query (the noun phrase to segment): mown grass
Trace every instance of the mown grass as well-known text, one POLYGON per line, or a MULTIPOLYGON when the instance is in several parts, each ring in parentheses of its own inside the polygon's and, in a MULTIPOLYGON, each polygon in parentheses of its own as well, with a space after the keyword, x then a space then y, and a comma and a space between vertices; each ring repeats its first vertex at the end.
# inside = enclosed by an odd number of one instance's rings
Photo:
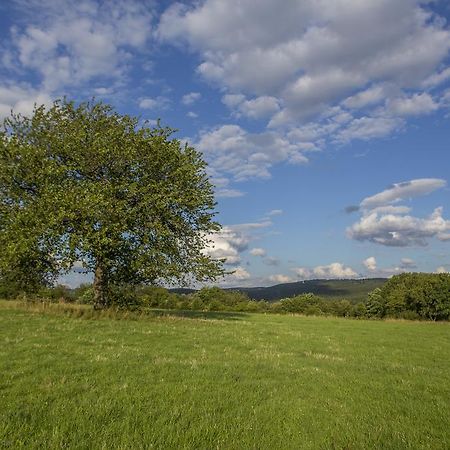
POLYGON ((144 316, 72 311, 66 307, 24 307, 17 303, 0 302, 0 445, 4 448, 150 448, 240 449, 377 448, 395 449, 414 448, 450 449, 450 325, 437 323, 363 321, 344 319, 233 313, 156 312, 144 316))

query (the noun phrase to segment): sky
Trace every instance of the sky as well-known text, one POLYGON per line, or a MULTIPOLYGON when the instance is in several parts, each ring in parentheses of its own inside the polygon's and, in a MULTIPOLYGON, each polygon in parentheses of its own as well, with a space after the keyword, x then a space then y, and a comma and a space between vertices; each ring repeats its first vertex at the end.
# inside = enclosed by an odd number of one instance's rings
MULTIPOLYGON (((226 259, 230 274, 219 283, 224 286, 253 286, 320 278, 388 277, 406 271, 446 272, 450 271, 450 0, 377 0, 205 0, 192 2, 112 0, 13 0, 0 2, 0 119, 13 111, 30 114, 35 103, 48 105, 62 96, 82 102, 93 97, 111 104, 119 111, 178 129, 176 136, 203 152, 217 197, 217 219, 224 227, 207 253, 226 259)), ((63 279, 73 286, 84 278, 77 271, 63 279)))

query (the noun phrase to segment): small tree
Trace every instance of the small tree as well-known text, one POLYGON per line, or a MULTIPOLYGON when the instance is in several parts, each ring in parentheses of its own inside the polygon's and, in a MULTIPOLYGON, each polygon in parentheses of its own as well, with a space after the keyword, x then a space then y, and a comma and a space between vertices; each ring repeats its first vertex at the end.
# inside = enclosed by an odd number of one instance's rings
POLYGON ((222 261, 214 261, 203 252, 209 242, 205 236, 221 228, 213 219, 215 205, 212 187, 205 172, 205 162, 195 149, 170 138, 173 131, 168 128, 140 126, 137 118, 118 114, 110 106, 92 101, 78 105, 61 99, 47 109, 43 106, 35 107, 32 117, 13 114, 4 121, 0 134, 0 274, 15 266, 16 276, 50 283, 60 274, 69 270, 76 261, 81 261, 84 267, 94 273, 94 302, 97 307, 107 307, 110 302, 110 287, 124 284, 155 283, 161 280, 184 282, 190 280, 209 281, 223 274, 222 261))

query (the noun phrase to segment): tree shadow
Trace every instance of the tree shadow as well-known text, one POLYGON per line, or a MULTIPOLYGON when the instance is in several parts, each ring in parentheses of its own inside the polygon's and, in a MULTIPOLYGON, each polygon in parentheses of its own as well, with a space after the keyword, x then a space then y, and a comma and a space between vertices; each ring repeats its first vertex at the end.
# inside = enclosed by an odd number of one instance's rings
POLYGON ((172 317, 192 319, 209 320, 224 320, 233 321, 242 320, 248 317, 247 313, 227 311, 204 311, 182 310, 149 309, 146 313, 150 316, 157 317, 172 317))

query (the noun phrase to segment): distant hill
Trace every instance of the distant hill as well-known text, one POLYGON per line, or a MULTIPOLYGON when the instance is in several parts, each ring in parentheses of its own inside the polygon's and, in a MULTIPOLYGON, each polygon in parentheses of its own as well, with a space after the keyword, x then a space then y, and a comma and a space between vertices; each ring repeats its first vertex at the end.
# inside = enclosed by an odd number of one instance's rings
MULTIPOLYGON (((370 278, 372 279, 342 280, 308 280, 290 283, 285 283, 267 287, 240 287, 232 288, 229 290, 244 292, 252 299, 273 301, 288 297, 306 293, 312 293, 325 298, 342 299, 347 299, 353 302, 363 301, 369 292, 383 285, 386 279, 382 278, 370 278)), ((196 291, 191 289, 173 289, 170 291, 174 292, 188 294, 196 291)))

